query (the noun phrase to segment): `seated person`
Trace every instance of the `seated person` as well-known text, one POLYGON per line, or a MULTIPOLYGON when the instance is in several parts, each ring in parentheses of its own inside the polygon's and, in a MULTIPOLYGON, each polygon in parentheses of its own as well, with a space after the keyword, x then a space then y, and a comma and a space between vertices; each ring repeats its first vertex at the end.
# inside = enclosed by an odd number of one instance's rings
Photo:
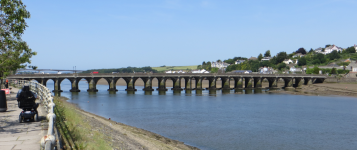
POLYGON ((20 90, 19 90, 16 97, 17 99, 19 108, 28 107, 35 109, 37 111, 38 104, 35 103, 36 98, 37 100, 37 95, 34 93, 30 91, 29 86, 25 86, 20 90), (23 104, 20 103, 22 102, 23 104))

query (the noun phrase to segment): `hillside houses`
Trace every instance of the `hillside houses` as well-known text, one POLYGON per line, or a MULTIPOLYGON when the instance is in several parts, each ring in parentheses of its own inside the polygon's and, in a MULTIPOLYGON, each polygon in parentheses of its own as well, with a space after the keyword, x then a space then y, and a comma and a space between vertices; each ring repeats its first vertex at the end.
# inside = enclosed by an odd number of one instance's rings
POLYGON ((324 49, 320 47, 316 49, 315 50, 316 53, 320 53, 325 55, 328 54, 329 54, 333 51, 342 52, 343 49, 342 48, 335 45, 330 45, 332 46, 329 46, 324 49))
POLYGON ((357 45, 355 44, 354 43, 354 47, 357 52, 357 45))
POLYGON ((234 64, 240 64, 246 61, 244 60, 238 60, 234 62, 236 63, 234 64))
POLYGON ((211 65, 211 67, 215 67, 220 69, 225 68, 227 68, 230 64, 223 62, 212 62, 211 65))

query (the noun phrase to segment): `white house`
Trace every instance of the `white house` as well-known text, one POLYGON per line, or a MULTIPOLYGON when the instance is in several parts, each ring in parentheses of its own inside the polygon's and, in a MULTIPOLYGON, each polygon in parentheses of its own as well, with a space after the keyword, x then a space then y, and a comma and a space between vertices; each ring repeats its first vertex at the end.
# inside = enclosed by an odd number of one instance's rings
POLYGON ((305 56, 305 55, 301 53, 298 53, 292 56, 294 58, 301 57, 305 56))
POLYGON ((271 57, 264 57, 260 60, 263 61, 268 61, 273 58, 271 57))
POLYGON ((165 73, 187 73, 181 70, 179 71, 174 71, 170 70, 171 71, 165 71, 165 73))
POLYGON ((202 70, 192 70, 192 73, 210 73, 210 72, 204 69, 200 69, 202 70))
POLYGON ((357 45, 355 44, 354 43, 354 47, 357 52, 357 45))
POLYGON ((290 70, 292 72, 302 72, 302 69, 300 68, 291 67, 290 70))
POLYGON ((324 55, 325 53, 325 55, 330 53, 335 50, 338 52, 342 52, 342 48, 340 47, 334 46, 336 45, 332 45, 330 46, 325 48, 324 55))
POLYGON ((211 67, 215 67, 220 69, 225 68, 227 68, 230 64, 223 62, 212 62, 211 65, 211 67))
POLYGON ((332 46, 327 47, 324 49, 320 47, 316 49, 315 50, 316 53, 321 53, 326 55, 327 54, 331 53, 333 51, 342 52, 342 48, 335 45, 330 45, 332 46))
POLYGON ((238 60, 234 62, 236 63, 234 64, 240 64, 246 61, 244 60, 238 60))
POLYGON ((288 64, 292 63, 294 62, 290 59, 285 59, 283 62, 283 63, 288 64))
POLYGON ((262 74, 273 74, 274 73, 274 69, 270 67, 260 67, 258 70, 259 73, 262 74))

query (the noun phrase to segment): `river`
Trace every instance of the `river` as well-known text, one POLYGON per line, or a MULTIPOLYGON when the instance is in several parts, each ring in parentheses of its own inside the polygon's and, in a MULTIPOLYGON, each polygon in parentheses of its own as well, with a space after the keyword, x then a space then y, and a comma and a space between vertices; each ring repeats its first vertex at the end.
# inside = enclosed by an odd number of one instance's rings
MULTIPOLYGON (((126 86, 117 86, 118 92, 113 94, 108 92, 108 85, 97 85, 98 93, 87 93, 88 85, 85 81, 79 82, 80 93, 73 93, 69 92, 71 86, 69 80, 65 80, 60 84, 63 91, 61 95, 69 98, 69 102, 76 104, 83 110, 132 126, 144 129, 187 144, 202 149, 212 150, 259 149, 313 149, 320 150, 357 149, 357 99, 349 97, 317 96, 292 95, 284 94, 250 94, 236 93, 232 90, 227 95, 218 90, 214 95, 204 90, 201 95, 194 92, 187 94, 183 91, 176 94, 170 90, 160 95, 158 91, 153 91, 151 96, 140 90, 144 87, 135 86, 138 91, 133 94, 128 94, 125 90, 126 86)), ((47 87, 53 91, 53 81, 47 81, 47 87)))

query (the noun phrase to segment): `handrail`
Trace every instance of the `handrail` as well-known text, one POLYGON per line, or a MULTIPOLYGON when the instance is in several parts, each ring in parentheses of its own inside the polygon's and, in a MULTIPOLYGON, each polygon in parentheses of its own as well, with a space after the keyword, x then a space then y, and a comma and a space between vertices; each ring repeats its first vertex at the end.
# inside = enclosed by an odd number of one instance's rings
POLYGON ((55 105, 53 101, 53 97, 51 91, 45 86, 36 82, 23 80, 10 80, 10 83, 15 84, 16 87, 22 87, 25 85, 29 85, 32 92, 36 93, 38 97, 41 101, 45 108, 48 114, 47 113, 47 118, 49 122, 48 125, 48 130, 47 135, 43 136, 41 140, 41 146, 46 150, 53 150, 55 146, 56 142, 56 138, 54 132, 54 128, 56 117, 54 113, 54 109, 55 105))

